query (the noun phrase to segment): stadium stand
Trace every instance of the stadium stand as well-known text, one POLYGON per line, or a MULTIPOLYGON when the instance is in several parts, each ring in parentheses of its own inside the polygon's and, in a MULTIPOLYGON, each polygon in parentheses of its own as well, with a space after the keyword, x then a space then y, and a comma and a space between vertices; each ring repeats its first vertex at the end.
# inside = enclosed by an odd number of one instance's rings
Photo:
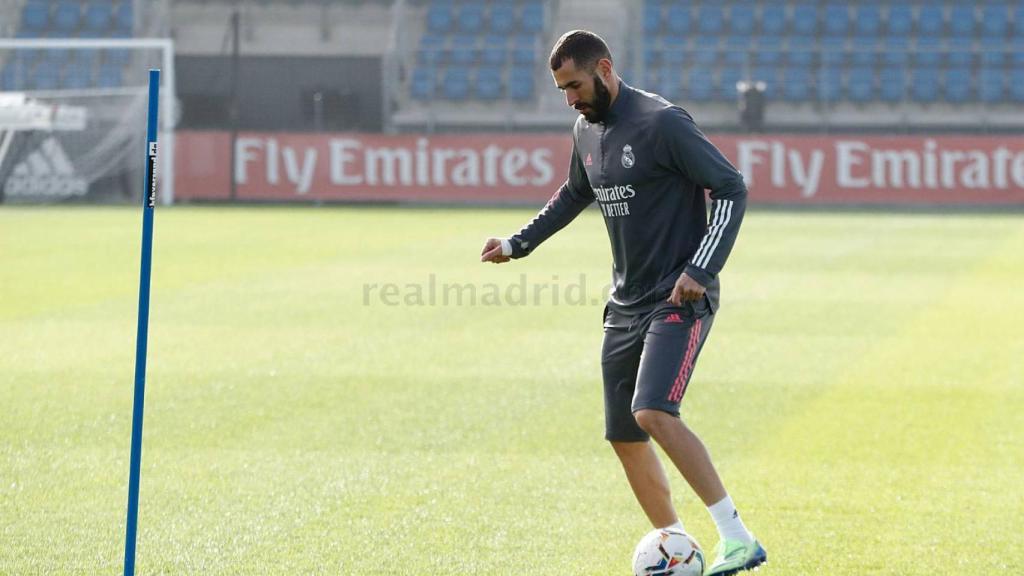
MULTIPOLYGON (((128 51, 91 49, 65 50, 23 50, 14 51, 3 63, 0 72, 0 90, 50 90, 62 88, 116 87, 121 85, 123 71, 130 58, 128 51)), ((28 0, 20 9, 20 21, 14 35, 19 38, 131 38, 135 26, 133 0, 89 0, 85 2, 66 0, 28 0)))

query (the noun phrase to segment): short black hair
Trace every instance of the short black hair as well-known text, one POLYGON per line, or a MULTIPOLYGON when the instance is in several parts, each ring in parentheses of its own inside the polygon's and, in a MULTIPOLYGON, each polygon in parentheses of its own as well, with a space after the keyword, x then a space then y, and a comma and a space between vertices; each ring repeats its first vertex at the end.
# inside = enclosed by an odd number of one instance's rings
POLYGON ((566 60, 572 60, 577 67, 593 70, 599 60, 605 58, 612 61, 610 50, 604 40, 595 33, 584 30, 573 30, 562 35, 555 44, 550 55, 549 64, 552 71, 558 70, 566 60))

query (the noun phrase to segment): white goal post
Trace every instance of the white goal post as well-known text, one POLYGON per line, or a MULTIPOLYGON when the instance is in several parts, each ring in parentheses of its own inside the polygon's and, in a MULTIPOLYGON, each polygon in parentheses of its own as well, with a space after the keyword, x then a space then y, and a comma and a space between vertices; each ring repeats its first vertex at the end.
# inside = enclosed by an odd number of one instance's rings
MULTIPOLYGON (((137 180, 135 191, 142 193, 141 173, 144 162, 141 146, 132 147, 138 138, 145 139, 146 125, 145 107, 149 68, 161 68, 159 127, 159 181, 162 204, 171 204, 174 199, 174 129, 177 119, 173 39, 163 38, 103 39, 22 39, 0 38, 0 70, 4 73, 0 90, 0 130, 0 146, 6 158, 0 156, 0 187, 16 179, 45 182, 61 164, 75 171, 75 178, 93 184, 119 171, 137 180), (104 66, 116 72, 114 81, 91 82, 99 72, 75 68, 97 67, 98 54, 118 56, 116 65, 104 66), (48 73, 59 69, 60 81, 41 82, 36 76, 45 68, 48 73), (11 146, 11 140, 26 142, 23 146, 11 146), (74 74, 77 82, 64 81, 74 74), (52 158, 54 149, 59 158, 52 158)), ((20 201, 59 200, 62 194, 58 191, 47 194, 44 190, 34 197, 27 191, 20 201)))

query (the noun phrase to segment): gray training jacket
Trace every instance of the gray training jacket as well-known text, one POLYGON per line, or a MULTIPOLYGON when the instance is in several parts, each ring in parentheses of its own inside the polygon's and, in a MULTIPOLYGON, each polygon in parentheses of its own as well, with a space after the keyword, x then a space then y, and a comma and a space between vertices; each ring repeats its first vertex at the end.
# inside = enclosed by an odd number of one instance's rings
POLYGON ((557 231, 563 228, 596 199, 600 206, 610 239, 613 257, 613 288, 607 305, 623 313, 644 312, 669 296, 678 277, 684 271, 707 289, 707 298, 713 310, 718 308, 719 285, 718 276, 733 246, 745 212, 747 191, 741 175, 703 134, 686 111, 659 96, 633 88, 620 81, 620 90, 603 123, 591 124, 580 115, 573 129, 573 151, 567 180, 532 221, 511 238, 512 258, 524 257, 557 231), (709 226, 704 190, 709 190, 713 204, 709 226))

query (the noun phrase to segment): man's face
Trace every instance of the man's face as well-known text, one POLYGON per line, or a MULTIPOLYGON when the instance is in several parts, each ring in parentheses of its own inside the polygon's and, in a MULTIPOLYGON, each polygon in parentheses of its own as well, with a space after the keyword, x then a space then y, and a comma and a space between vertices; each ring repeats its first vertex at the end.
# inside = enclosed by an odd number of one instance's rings
POLYGON ((611 104, 611 95, 605 83, 597 73, 598 69, 590 70, 583 68, 577 68, 573 60, 565 60, 559 69, 552 72, 556 85, 565 92, 567 105, 577 110, 591 123, 597 123, 603 121, 611 104))

